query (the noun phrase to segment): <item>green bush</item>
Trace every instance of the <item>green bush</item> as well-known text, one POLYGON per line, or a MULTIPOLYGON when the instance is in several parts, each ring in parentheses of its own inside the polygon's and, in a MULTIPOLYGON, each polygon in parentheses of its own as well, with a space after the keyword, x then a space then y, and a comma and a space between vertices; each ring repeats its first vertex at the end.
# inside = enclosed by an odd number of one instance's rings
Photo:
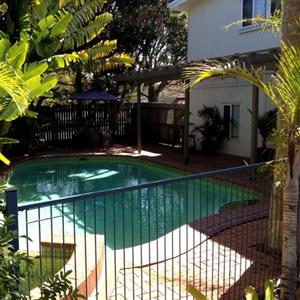
POLYGON ((217 107, 215 106, 211 107, 209 106, 203 105, 203 108, 198 111, 198 116, 203 119, 203 123, 201 125, 194 128, 193 132, 200 133, 202 138, 201 141, 202 151, 206 153, 213 153, 217 152, 222 145, 224 137, 223 126, 223 120, 217 107))

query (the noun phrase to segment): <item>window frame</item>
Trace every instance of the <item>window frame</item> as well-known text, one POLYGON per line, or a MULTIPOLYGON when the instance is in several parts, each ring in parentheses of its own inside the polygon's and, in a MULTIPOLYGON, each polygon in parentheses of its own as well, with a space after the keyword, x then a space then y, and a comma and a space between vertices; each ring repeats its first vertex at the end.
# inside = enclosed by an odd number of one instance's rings
POLYGON ((229 107, 229 112, 230 116, 229 121, 229 135, 227 136, 225 136, 229 139, 235 139, 235 140, 240 138, 240 120, 241 104, 239 103, 224 103, 223 106, 223 114, 224 126, 225 128, 224 111, 226 106, 229 107), (233 136, 233 107, 235 106, 239 107, 239 114, 238 127, 237 125, 238 130, 238 134, 237 136, 233 136))

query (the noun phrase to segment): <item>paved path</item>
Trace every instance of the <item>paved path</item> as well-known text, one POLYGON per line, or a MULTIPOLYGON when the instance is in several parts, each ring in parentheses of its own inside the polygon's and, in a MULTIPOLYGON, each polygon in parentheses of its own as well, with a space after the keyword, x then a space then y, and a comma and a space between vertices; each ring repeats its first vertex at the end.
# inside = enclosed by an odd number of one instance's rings
POLYGON ((191 284, 202 291, 211 299, 239 299, 243 294, 245 282, 254 286, 259 287, 271 275, 278 275, 280 265, 279 260, 273 258, 265 253, 263 253, 259 247, 265 239, 265 230, 267 223, 266 219, 251 222, 228 229, 205 241, 187 253, 160 263, 138 268, 129 268, 120 270, 117 288, 113 290, 110 299, 193 299, 186 292, 186 285, 191 284))

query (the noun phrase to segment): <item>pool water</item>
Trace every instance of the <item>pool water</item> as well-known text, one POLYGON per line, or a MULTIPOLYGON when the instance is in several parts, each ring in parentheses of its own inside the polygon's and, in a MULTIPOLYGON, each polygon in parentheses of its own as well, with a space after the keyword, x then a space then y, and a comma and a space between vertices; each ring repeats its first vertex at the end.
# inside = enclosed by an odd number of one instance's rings
MULTIPOLYGON (((33 239, 41 231, 39 239, 42 240, 53 233, 57 235, 62 234, 72 236, 76 234, 95 233, 105 236, 107 245, 112 249, 121 249, 143 244, 157 239, 177 228, 200 218, 216 213, 225 204, 238 201, 248 200, 258 200, 259 195, 253 191, 245 189, 212 179, 200 179, 191 181, 182 181, 175 183, 122 193, 118 192, 114 194, 95 198, 88 198, 71 203, 67 203, 33 210, 21 213, 19 217, 19 227, 33 239)), ((136 185, 181 176, 182 172, 157 165, 127 158, 102 157, 104 158, 71 158, 39 160, 26 162, 14 168, 9 175, 9 184, 15 186, 18 190, 18 197, 19 203, 43 202, 73 195, 136 185)))

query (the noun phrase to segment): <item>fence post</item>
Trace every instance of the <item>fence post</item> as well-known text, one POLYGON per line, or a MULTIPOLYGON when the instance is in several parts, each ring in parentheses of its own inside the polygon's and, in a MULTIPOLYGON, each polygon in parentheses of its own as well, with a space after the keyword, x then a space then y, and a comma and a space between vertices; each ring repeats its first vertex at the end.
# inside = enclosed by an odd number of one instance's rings
MULTIPOLYGON (((8 218, 8 216, 13 216, 14 218, 14 223, 9 226, 9 230, 18 232, 18 210, 17 195, 17 191, 13 186, 12 188, 6 189, 5 192, 5 201, 6 205, 5 214, 8 218)), ((19 244, 18 233, 17 236, 11 243, 14 248, 15 252, 19 250, 19 244)))

